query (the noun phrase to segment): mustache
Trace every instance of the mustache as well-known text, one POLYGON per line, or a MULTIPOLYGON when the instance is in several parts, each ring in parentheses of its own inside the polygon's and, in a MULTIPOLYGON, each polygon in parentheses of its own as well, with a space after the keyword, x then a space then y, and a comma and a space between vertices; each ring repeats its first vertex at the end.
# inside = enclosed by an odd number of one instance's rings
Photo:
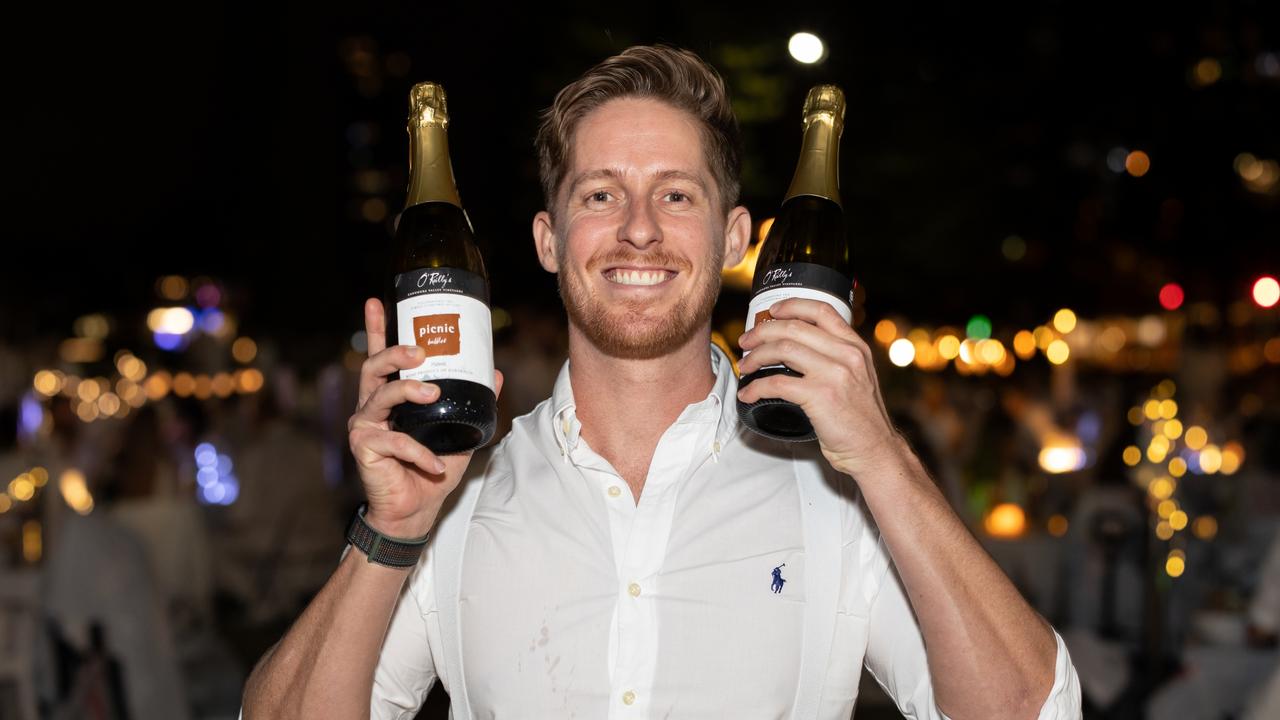
POLYGON ((683 272, 692 270, 692 264, 687 258, 669 252, 661 248, 643 252, 638 252, 617 248, 591 258, 586 265, 588 271, 595 272, 607 267, 628 265, 637 266, 658 266, 683 272))

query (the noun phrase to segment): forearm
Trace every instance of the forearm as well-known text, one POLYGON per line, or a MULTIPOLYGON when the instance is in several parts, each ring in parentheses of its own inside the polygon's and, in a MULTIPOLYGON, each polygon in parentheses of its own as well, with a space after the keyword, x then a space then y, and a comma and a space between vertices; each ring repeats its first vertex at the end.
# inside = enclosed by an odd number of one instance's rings
POLYGON ((355 550, 349 552, 332 576, 280 642, 262 658, 246 683, 243 714, 246 720, 302 718, 368 718, 373 678, 384 636, 408 572, 369 563, 365 555, 355 550))
POLYGON ((1053 684, 1056 643, 1048 624, 1033 610, 955 514, 913 453, 902 442, 858 483, 893 560, 921 628, 938 708, 955 720, 996 717, 1035 718, 1053 684))

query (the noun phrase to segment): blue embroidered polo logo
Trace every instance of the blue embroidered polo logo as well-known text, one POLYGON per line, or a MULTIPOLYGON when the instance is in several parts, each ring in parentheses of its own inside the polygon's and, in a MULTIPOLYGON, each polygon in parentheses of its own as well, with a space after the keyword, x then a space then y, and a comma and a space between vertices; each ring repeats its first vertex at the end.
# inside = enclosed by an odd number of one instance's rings
POLYGON ((780 568, 785 567, 785 562, 772 570, 772 592, 776 594, 781 593, 781 592, 786 581, 782 576, 780 568))

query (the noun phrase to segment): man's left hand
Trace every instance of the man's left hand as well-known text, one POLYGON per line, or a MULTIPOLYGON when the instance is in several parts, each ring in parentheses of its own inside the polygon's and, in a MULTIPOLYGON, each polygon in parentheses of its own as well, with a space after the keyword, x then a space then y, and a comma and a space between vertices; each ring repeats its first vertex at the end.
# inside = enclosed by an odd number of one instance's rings
POLYGON ((900 450, 901 438, 892 425, 882 399, 869 346, 829 304, 815 300, 792 298, 773 305, 768 311, 773 320, 758 324, 740 338, 739 345, 749 353, 738 366, 743 376, 769 365, 784 364, 804 377, 778 374, 758 379, 739 391, 738 398, 746 404, 764 398, 779 398, 793 402, 804 410, 815 430, 823 454, 835 469, 861 480, 865 472, 900 450))

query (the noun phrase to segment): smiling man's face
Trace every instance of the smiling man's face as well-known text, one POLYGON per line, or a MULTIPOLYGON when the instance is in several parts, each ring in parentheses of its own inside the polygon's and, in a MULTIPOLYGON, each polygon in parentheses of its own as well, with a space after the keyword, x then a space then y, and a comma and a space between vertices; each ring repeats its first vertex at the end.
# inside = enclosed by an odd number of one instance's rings
POLYGON ((571 166, 560 191, 553 249, 540 242, 543 265, 557 272, 560 291, 572 325, 605 354, 625 358, 653 358, 670 352, 706 329, 720 288, 720 274, 726 250, 725 215, 720 206, 718 190, 707 164, 697 119, 661 101, 644 98, 621 98, 607 102, 584 117, 575 131, 571 166))

